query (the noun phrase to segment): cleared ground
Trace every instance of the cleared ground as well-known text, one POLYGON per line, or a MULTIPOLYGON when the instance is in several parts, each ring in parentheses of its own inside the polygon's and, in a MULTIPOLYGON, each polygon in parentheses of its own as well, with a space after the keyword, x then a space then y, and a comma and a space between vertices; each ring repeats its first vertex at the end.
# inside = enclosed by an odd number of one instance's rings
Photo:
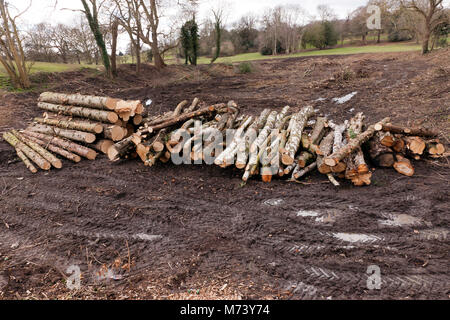
MULTIPOLYGON (((449 166, 447 160, 415 163, 416 175, 411 178, 400 176, 392 170, 375 170, 371 187, 356 188, 347 183, 337 190, 323 176, 314 175, 300 185, 278 180, 269 185, 253 179, 245 188, 240 186, 242 172, 204 166, 176 166, 168 164, 146 169, 140 162, 131 160, 112 164, 103 157, 94 162, 84 161, 76 165, 66 162, 63 170, 30 175, 5 142, 0 143, 0 297, 17 299, 74 298, 124 299, 129 298, 172 299, 176 298, 349 299, 397 298, 448 299, 450 294, 449 255, 449 166), (66 288, 67 268, 72 265, 79 266, 83 276, 80 290, 72 291, 66 288), (381 268, 382 290, 369 290, 367 268, 373 264, 381 268)), ((255 62, 256 72, 240 76, 233 66, 221 65, 193 67, 171 66, 160 74, 148 65, 140 78, 134 75, 130 66, 123 66, 118 81, 110 82, 87 70, 51 75, 41 90, 99 94, 131 99, 153 99, 157 105, 150 111, 154 114, 173 109, 179 101, 198 97, 210 103, 234 99, 246 113, 257 114, 267 107, 279 109, 288 104, 296 110, 310 104, 337 122, 363 110, 369 124, 390 115, 394 122, 407 125, 426 125, 440 130, 442 139, 448 147, 450 112, 450 89, 449 50, 442 50, 423 57, 416 53, 392 53, 271 60, 255 62), (356 96, 346 104, 338 105, 331 100, 357 91, 356 96)), ((41 113, 36 107, 37 92, 3 95, 0 105, 0 131, 24 127, 30 119, 41 113)))

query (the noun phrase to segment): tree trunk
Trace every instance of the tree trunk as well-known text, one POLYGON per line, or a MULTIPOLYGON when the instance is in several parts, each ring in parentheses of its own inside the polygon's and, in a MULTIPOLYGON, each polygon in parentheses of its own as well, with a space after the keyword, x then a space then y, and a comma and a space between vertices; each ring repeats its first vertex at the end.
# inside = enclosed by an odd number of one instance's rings
POLYGON ((23 143, 15 136, 11 133, 4 133, 3 136, 4 140, 7 142, 16 149, 21 151, 30 159, 43 170, 47 171, 51 169, 51 164, 30 147, 23 143))
POLYGON ((30 131, 32 131, 44 134, 57 136, 69 139, 70 140, 87 143, 89 144, 95 142, 96 138, 94 134, 73 130, 68 130, 50 126, 42 125, 36 125, 29 128, 30 131))
POLYGON ((330 132, 322 141, 320 145, 320 154, 322 154, 317 157, 317 167, 320 173, 324 174, 328 174, 332 172, 331 167, 324 162, 324 158, 331 154, 333 149, 334 136, 334 132, 330 132))
POLYGON ((92 146, 96 149, 96 150, 104 154, 107 154, 110 147, 112 147, 114 144, 114 142, 110 140, 101 140, 92 146))
POLYGON ((18 156, 23 162, 27 168, 28 169, 34 174, 38 172, 38 171, 35 167, 30 161, 26 155, 20 150, 16 148, 16 152, 18 156))
POLYGON ((54 168, 61 169, 62 167, 62 163, 60 159, 59 159, 51 153, 38 144, 30 140, 22 135, 18 132, 14 130, 13 129, 12 134, 16 136, 19 140, 27 145, 35 151, 51 164, 54 168))
POLYGON ((389 122, 391 118, 385 118, 380 122, 374 125, 372 125, 363 133, 357 136, 353 139, 345 146, 338 151, 329 156, 325 159, 325 163, 331 167, 336 166, 339 162, 343 160, 359 148, 362 144, 366 142, 372 138, 377 131, 381 131, 383 126, 389 122))
POLYGON ((39 102, 38 107, 45 110, 66 115, 80 117, 98 121, 110 123, 114 124, 119 120, 119 116, 114 112, 92 109, 82 107, 78 107, 61 105, 56 105, 47 103, 39 102))
POLYGON ((304 108, 296 115, 291 119, 291 133, 288 142, 286 143, 285 150, 282 155, 282 163, 287 166, 294 164, 295 156, 300 146, 303 131, 306 125, 308 120, 314 113, 314 109, 310 106, 304 108))
POLYGON ((380 139, 380 135, 377 135, 374 139, 370 140, 370 149, 369 154, 372 161, 377 167, 381 167, 388 168, 393 166, 395 162, 394 155, 392 149, 381 144, 380 139))
POLYGON ((399 134, 403 134, 408 135, 424 137, 435 137, 439 135, 439 132, 436 131, 431 129, 423 128, 411 128, 398 126, 390 124, 385 124, 382 129, 383 131, 388 132, 399 134))
POLYGON ((48 150, 57 154, 63 157, 76 163, 78 163, 81 161, 81 157, 75 154, 57 146, 39 139, 23 134, 26 136, 27 140, 28 139, 35 143, 36 143, 48 150))
POLYGON ((429 43, 431 34, 431 30, 430 30, 428 25, 426 22, 426 28, 423 39, 422 44, 422 52, 423 54, 427 54, 429 51, 429 43))
POLYGON ((114 78, 115 77, 117 76, 117 46, 118 38, 119 20, 115 19, 111 27, 112 42, 111 49, 111 72, 114 78))
POLYGON ((53 119, 35 118, 34 122, 45 125, 53 126, 64 129, 69 129, 99 134, 103 132, 104 128, 102 124, 82 121, 71 120, 69 121, 53 119))
POLYGON ((77 144, 71 141, 36 132, 35 132, 28 129, 23 132, 24 135, 37 138, 47 143, 51 143, 52 144, 60 147, 86 158, 90 160, 95 160, 97 155, 95 151, 91 149, 77 144))
POLYGON ((97 46, 101 54, 107 77, 113 77, 111 67, 111 63, 106 47, 103 35, 101 31, 98 19, 98 14, 95 2, 92 9, 92 12, 88 5, 86 0, 81 0, 84 7, 84 12, 88 21, 91 30, 93 34, 96 41, 97 46))

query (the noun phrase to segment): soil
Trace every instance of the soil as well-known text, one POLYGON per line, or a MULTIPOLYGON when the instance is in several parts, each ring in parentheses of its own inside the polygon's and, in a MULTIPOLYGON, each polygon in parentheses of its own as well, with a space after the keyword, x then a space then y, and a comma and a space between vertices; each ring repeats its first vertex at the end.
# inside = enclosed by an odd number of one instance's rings
MULTIPOLYGON (((301 185, 279 180, 266 184, 255 178, 244 187, 240 185, 242 172, 235 169, 224 170, 214 166, 176 166, 164 163, 148 169, 135 159, 111 164, 105 157, 76 164, 66 162, 62 170, 33 175, 17 160, 11 147, 2 141, 0 147, 0 299, 396 299, 450 299, 449 248, 449 165, 447 159, 415 162, 416 175, 410 178, 387 169, 376 169, 371 187, 355 188, 345 181, 340 189, 333 187, 322 175, 314 174, 301 185), (69 266, 79 266, 82 275, 81 287, 76 290, 67 289, 72 279, 67 271, 69 266), (381 269, 381 289, 370 290, 371 284, 377 277, 368 273, 368 268, 375 265, 381 269)), ((171 110, 182 100, 197 97, 211 104, 234 99, 245 113, 258 114, 264 108, 281 108, 287 104, 297 109, 310 104, 337 122, 349 118, 357 112, 364 112, 369 124, 390 115, 395 123, 406 125, 424 125, 439 130, 447 148, 449 140, 450 50, 441 50, 424 57, 415 53, 371 54, 262 61, 253 63, 255 72, 239 75, 237 66, 223 65, 192 67, 172 66, 159 73, 148 65, 138 78, 130 66, 123 66, 118 80, 112 82, 89 70, 41 76, 38 87, 33 92, 2 95, 0 103, 0 133, 12 128, 24 128, 32 118, 42 113, 35 105, 40 92, 47 90, 112 96, 127 99, 154 100, 153 114, 171 110), (358 92, 349 102, 338 104, 331 100, 353 92, 358 92)))

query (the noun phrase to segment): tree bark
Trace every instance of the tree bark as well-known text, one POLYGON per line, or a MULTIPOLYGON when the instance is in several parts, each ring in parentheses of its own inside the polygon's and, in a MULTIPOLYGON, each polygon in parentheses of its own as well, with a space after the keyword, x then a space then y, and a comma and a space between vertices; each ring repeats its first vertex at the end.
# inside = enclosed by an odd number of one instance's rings
POLYGON ((43 125, 36 125, 29 128, 30 131, 32 131, 49 135, 59 136, 60 137, 75 141, 82 142, 90 144, 96 141, 96 136, 93 134, 80 131, 62 129, 55 127, 43 125))
POLYGON ((62 169, 62 163, 60 159, 59 159, 51 153, 38 144, 30 140, 22 135, 18 132, 14 130, 13 129, 12 133, 14 136, 18 138, 21 142, 26 144, 40 155, 46 160, 54 167, 58 169, 62 169))
POLYGON ((43 170, 47 171, 51 169, 51 164, 30 147, 23 143, 15 136, 11 133, 4 133, 3 136, 4 140, 10 144, 12 146, 18 150, 22 151, 24 154, 43 170))
POLYGON ((38 172, 38 171, 35 167, 30 161, 26 155, 20 150, 16 148, 16 152, 18 156, 29 170, 34 174, 38 172))
POLYGON ((439 135, 439 132, 436 131, 431 129, 421 128, 411 128, 398 126, 390 124, 385 124, 382 129, 383 131, 398 134, 402 134, 414 136, 425 137, 435 137, 439 135))
POLYGON ((28 139, 38 144, 46 149, 76 163, 78 163, 81 161, 81 157, 75 154, 57 146, 50 143, 48 143, 40 139, 35 138, 27 135, 25 135, 27 139, 28 139))
POLYGON ((362 144, 366 142, 372 138, 376 132, 381 130, 383 125, 387 124, 390 120, 390 118, 385 118, 380 122, 376 124, 371 126, 363 133, 357 136, 353 139, 345 146, 336 152, 326 158, 325 157, 325 162, 328 166, 332 167, 336 166, 339 162, 343 160, 359 148, 362 144))
POLYGON ((92 109, 82 107, 78 107, 61 105, 56 105, 47 103, 39 102, 38 107, 44 110, 71 116, 75 116, 103 122, 112 123, 112 124, 116 123, 119 119, 118 115, 114 112, 92 109))
POLYGON ((103 124, 83 121, 73 120, 60 120, 54 119, 34 118, 34 122, 45 125, 53 126, 64 129, 68 129, 87 132, 97 134, 101 134, 104 130, 103 124))
POLYGON ((77 144, 71 141, 36 132, 35 132, 28 129, 23 132, 24 135, 37 138, 44 141, 44 142, 53 144, 74 153, 86 158, 90 160, 95 160, 97 155, 95 151, 91 149, 77 144))
POLYGON ((319 148, 321 152, 320 153, 322 154, 317 157, 317 167, 320 173, 324 174, 328 174, 332 172, 331 167, 324 162, 324 158, 328 156, 328 155, 332 153, 334 138, 334 132, 330 132, 322 141, 319 148))
POLYGON ((70 105, 97 109, 114 111, 118 102, 121 100, 117 99, 114 99, 106 97, 93 96, 76 94, 68 94, 49 92, 43 92, 39 98, 39 102, 44 102, 59 105, 70 105))
POLYGON ((291 119, 292 123, 290 136, 288 142, 286 143, 285 150, 282 155, 282 163, 287 166, 294 164, 295 156, 300 146, 303 131, 306 125, 308 120, 314 113, 314 109, 310 106, 304 108, 296 115, 291 119))

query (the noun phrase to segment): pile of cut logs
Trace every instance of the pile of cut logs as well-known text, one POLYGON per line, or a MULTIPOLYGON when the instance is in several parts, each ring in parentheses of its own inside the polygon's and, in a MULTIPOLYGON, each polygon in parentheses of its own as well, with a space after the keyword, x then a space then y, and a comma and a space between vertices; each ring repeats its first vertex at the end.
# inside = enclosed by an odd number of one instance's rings
POLYGON ((260 175, 265 182, 270 182, 275 177, 287 177, 289 181, 297 181, 316 170, 327 177, 332 184, 339 186, 338 179, 347 179, 357 186, 370 185, 372 176, 371 166, 387 168, 391 167, 403 175, 410 176, 414 175, 414 168, 410 160, 419 160, 423 158, 439 158, 445 156, 445 147, 437 138, 438 132, 423 128, 409 128, 393 125, 388 117, 375 124, 366 126, 364 114, 360 113, 341 124, 336 124, 325 117, 316 116, 317 111, 309 106, 293 113, 288 105, 279 112, 266 109, 257 117, 240 114, 240 110, 234 101, 207 106, 196 98, 193 102, 183 101, 171 112, 156 116, 144 118, 144 107, 140 101, 127 101, 101 97, 47 93, 40 95, 38 106, 46 111, 42 118, 37 118, 29 128, 19 132, 14 130, 3 135, 4 139, 16 149, 18 156, 32 172, 37 172, 34 164, 44 170, 62 167, 62 163, 55 154, 76 162, 80 161, 82 157, 93 160, 97 155, 96 150, 106 154, 111 161, 139 157, 146 166, 153 166, 158 162, 166 163, 180 154, 197 164, 204 162, 225 168, 233 166, 244 171, 242 180, 246 182, 253 176, 260 175))
POLYGON ((36 165, 43 170, 50 170, 52 166, 58 169, 62 167, 62 162, 54 155, 57 155, 77 163, 81 161, 81 156, 90 160, 96 160, 97 151, 107 154, 109 148, 116 142, 131 136, 142 123, 145 109, 140 101, 127 101, 103 97, 63 94, 59 93, 45 92, 40 95, 38 107, 46 111, 42 117, 35 118, 33 123, 26 129, 19 132, 14 130, 3 135, 4 139, 16 149, 17 154, 31 172, 37 172, 36 165))
POLYGON ((388 117, 378 123, 365 127, 364 116, 361 112, 347 122, 338 125, 323 117, 315 117, 316 112, 311 106, 289 115, 290 107, 285 107, 279 112, 266 109, 256 118, 246 115, 239 116, 239 109, 233 101, 208 107, 198 107, 199 102, 196 98, 192 104, 185 100, 172 112, 146 120, 145 124, 133 135, 110 148, 108 154, 110 160, 114 161, 135 152, 147 166, 154 166, 158 160, 164 163, 169 161, 172 154, 187 153, 194 163, 201 163, 207 157, 213 157, 215 164, 223 168, 234 166, 245 171, 242 181, 247 182, 249 178, 258 174, 262 176, 263 181, 270 182, 274 176, 289 176, 291 181, 297 181, 315 170, 327 176, 331 183, 338 186, 337 178, 351 180, 355 186, 371 185, 372 173, 369 163, 379 167, 392 167, 400 173, 409 176, 414 175, 414 168, 409 159, 419 160, 424 157, 438 158, 444 156, 445 148, 436 138, 437 132, 421 128, 408 128, 392 125, 388 117), (222 152, 215 154, 218 146, 214 142, 213 132, 222 134, 222 152), (234 138, 225 141, 226 129, 233 129, 234 138), (179 128, 188 133, 188 139, 179 137, 179 128), (195 124, 197 120, 201 121, 201 131, 195 124))

